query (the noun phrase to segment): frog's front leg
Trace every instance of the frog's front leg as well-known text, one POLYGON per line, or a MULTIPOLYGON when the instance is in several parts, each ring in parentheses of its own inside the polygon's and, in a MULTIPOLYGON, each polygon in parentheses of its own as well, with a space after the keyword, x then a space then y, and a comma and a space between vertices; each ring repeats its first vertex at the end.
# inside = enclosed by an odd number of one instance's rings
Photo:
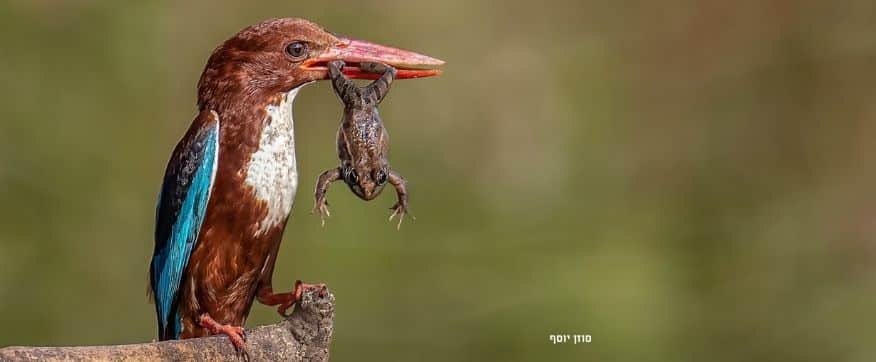
POLYGON ((330 216, 326 195, 330 183, 339 180, 341 177, 341 173, 339 168, 333 168, 323 172, 318 179, 315 190, 315 203, 311 213, 319 211, 321 221, 321 225, 325 227, 325 219, 330 216))
POLYGON ((406 182, 403 177, 394 171, 390 170, 388 173, 388 181, 396 190, 398 200, 394 206, 390 208, 393 211, 388 220, 392 220, 397 214, 399 217, 399 221, 397 227, 399 230, 405 215, 409 215, 412 219, 416 218, 410 213, 408 205, 408 194, 406 188, 406 182))

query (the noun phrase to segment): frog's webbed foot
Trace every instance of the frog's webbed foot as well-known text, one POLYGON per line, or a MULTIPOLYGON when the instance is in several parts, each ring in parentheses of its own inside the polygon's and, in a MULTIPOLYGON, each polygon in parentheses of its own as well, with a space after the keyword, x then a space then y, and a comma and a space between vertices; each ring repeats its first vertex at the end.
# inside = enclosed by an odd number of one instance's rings
POLYGON ((399 220, 397 226, 397 230, 400 230, 401 225, 406 215, 410 217, 410 218, 414 220, 416 219, 410 212, 406 201, 400 200, 390 209, 393 210, 388 220, 392 221, 395 216, 399 216, 399 220))
POLYGON ((415 217, 410 213, 408 205, 408 194, 406 184, 406 182, 403 177, 393 170, 388 170, 388 181, 396 190, 398 200, 394 206, 389 209, 393 210, 389 218, 390 222, 397 214, 399 217, 399 221, 396 229, 400 229, 401 224, 404 219, 405 215, 409 215, 415 221, 415 217))
POLYGON ((328 207, 328 203, 324 195, 317 199, 311 212, 312 213, 318 212, 321 220, 321 226, 325 228, 326 218, 330 217, 330 212, 328 207))
POLYGON ((314 196, 315 203, 311 213, 319 212, 321 220, 321 224, 324 228, 326 218, 330 216, 330 214, 326 197, 329 185, 340 178, 340 170, 337 168, 332 168, 322 173, 319 177, 316 186, 314 196))

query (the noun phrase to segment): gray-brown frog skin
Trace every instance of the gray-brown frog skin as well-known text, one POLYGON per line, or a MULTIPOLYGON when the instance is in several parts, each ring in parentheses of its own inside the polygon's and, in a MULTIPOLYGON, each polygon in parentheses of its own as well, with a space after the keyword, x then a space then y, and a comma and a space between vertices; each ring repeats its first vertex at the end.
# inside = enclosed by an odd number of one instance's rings
POLYGON ((330 216, 326 195, 330 183, 342 179, 354 194, 366 201, 371 200, 379 195, 387 182, 395 187, 398 199, 389 218, 399 216, 398 228, 407 213, 409 215, 405 179, 390 168, 388 159, 389 137, 378 114, 377 106, 386 95, 396 75, 396 70, 390 66, 378 63, 360 63, 359 68, 363 71, 382 75, 369 85, 360 88, 353 81, 346 78, 341 71, 344 66, 344 61, 333 61, 328 64, 329 73, 334 91, 344 105, 344 112, 337 135, 337 147, 340 166, 326 170, 319 176, 316 186, 314 211, 319 212, 324 227, 326 217, 330 216))

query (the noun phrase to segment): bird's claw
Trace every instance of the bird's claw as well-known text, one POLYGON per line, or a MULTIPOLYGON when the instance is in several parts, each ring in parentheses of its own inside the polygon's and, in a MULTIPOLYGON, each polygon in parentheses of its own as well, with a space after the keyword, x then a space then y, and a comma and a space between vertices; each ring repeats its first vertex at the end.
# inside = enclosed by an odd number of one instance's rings
POLYGON ((297 280, 294 287, 292 299, 282 304, 278 308, 278 313, 285 318, 288 318, 291 314, 287 313, 286 314, 287 310, 300 301, 302 297, 305 290, 312 289, 319 289, 319 297, 324 297, 326 293, 327 289, 326 285, 324 283, 312 284, 303 283, 301 280, 297 280))
POLYGON ((287 302, 280 305, 277 310, 280 315, 285 318, 289 318, 291 314, 286 312, 288 309, 292 307, 295 303, 297 301, 289 301, 291 302, 287 302))
POLYGON ((213 334, 225 334, 230 339, 236 350, 245 354, 246 354, 245 339, 246 341, 246 333, 243 327, 221 324, 213 319, 210 315, 205 313, 200 316, 199 323, 202 327, 208 330, 213 334))
POLYGON ((295 296, 295 300, 297 301, 301 299, 303 294, 304 290, 315 289, 319 289, 319 297, 324 297, 327 290, 327 286, 323 283, 311 284, 305 283, 298 279, 295 284, 294 294, 295 296))

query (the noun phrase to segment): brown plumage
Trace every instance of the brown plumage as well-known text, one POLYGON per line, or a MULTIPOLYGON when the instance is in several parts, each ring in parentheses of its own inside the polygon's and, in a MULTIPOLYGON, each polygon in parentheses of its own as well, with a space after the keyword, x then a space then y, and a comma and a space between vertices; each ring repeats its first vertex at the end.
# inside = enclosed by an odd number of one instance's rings
MULTIPOLYGON (((327 78, 326 62, 339 59, 355 62, 371 60, 419 66, 436 66, 443 62, 419 54, 336 36, 306 20, 285 18, 266 21, 246 28, 216 48, 210 57, 198 85, 198 106, 200 113, 173 153, 166 172, 157 214, 156 245, 151 268, 151 285, 155 296, 160 339, 188 338, 217 333, 228 334, 237 347, 243 347, 242 330, 254 300, 274 306, 283 314, 300 297, 301 289, 310 286, 298 283, 290 293, 273 293, 272 275, 282 237, 297 188, 297 172, 291 104, 301 86, 327 78)), ((407 69, 404 78, 437 75, 438 71, 407 69)), ((360 77, 354 65, 349 71, 351 77, 360 77)))

